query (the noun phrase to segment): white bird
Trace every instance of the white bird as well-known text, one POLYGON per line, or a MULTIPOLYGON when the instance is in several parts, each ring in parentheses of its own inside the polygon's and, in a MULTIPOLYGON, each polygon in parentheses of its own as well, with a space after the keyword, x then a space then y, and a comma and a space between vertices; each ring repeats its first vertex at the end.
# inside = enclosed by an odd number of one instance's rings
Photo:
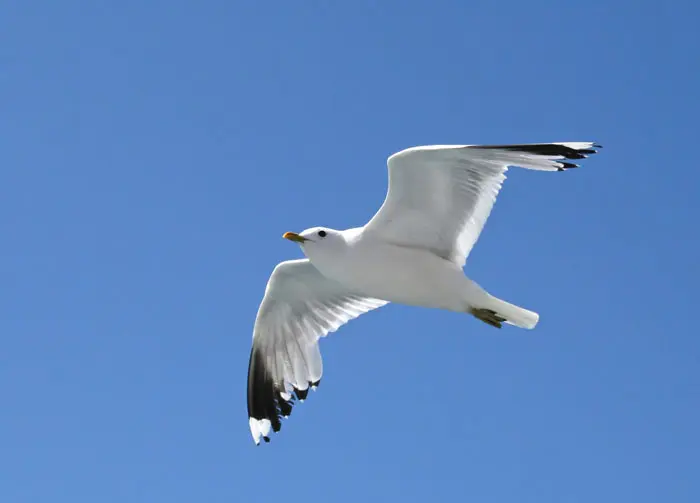
POLYGON ((315 389, 322 377, 322 361, 318 341, 352 319, 390 302, 468 313, 492 326, 500 328, 505 323, 528 329, 535 328, 539 314, 494 297, 464 275, 462 269, 490 213, 509 166, 548 171, 562 171, 578 166, 567 160, 584 158, 600 146, 586 141, 561 143, 510 145, 441 145, 412 147, 388 157, 389 187, 383 206, 364 227, 341 230, 316 227, 297 233, 286 232, 283 237, 299 244, 307 258, 282 262, 276 266, 269 280, 255 321, 248 375, 248 409, 250 430, 256 445, 263 439, 269 443, 270 430, 279 431, 282 417, 290 415, 295 398, 304 401, 310 388, 315 389))

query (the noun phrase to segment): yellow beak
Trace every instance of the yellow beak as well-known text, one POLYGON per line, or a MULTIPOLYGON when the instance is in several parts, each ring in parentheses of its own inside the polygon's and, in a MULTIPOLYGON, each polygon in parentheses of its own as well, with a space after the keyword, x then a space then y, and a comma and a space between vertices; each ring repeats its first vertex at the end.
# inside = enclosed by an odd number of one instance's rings
POLYGON ((287 239, 294 242, 302 243, 306 241, 307 239, 303 237, 296 233, 290 232, 286 232, 283 236, 284 239, 287 239))

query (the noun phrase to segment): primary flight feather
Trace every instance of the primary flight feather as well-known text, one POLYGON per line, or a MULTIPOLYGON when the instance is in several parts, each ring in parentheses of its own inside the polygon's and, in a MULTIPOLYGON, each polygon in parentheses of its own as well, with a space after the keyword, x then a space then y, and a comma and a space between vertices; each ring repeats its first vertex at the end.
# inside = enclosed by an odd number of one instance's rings
POLYGON ((528 329, 534 328, 539 318, 538 314, 494 297, 464 275, 462 269, 488 218, 509 166, 546 171, 564 171, 578 166, 570 161, 596 153, 597 144, 586 142, 561 143, 510 145, 437 145, 408 148, 388 158, 389 184, 385 202, 365 227, 342 230, 315 227, 300 233, 285 232, 284 237, 299 244, 307 258, 282 262, 276 266, 269 280, 255 322, 248 374, 248 409, 250 430, 256 444, 281 428, 281 418, 290 415, 295 398, 304 401, 310 388, 315 389, 322 376, 322 362, 318 340, 362 314, 391 302, 468 313, 498 329, 505 323, 528 329))

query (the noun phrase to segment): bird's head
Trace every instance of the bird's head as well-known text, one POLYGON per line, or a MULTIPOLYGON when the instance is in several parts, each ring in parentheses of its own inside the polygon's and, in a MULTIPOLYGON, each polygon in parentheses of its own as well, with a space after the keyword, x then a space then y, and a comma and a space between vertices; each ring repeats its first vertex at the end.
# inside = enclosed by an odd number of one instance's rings
POLYGON ((282 237, 299 244, 306 255, 310 258, 315 255, 336 251, 345 247, 346 243, 345 239, 341 231, 339 231, 325 227, 315 227, 305 230, 301 233, 287 232, 282 237))
POLYGON ((283 238, 296 242, 303 246, 311 244, 322 246, 327 246, 342 239, 341 232, 336 230, 324 227, 315 227, 304 230, 302 233, 286 232, 283 236, 283 238))

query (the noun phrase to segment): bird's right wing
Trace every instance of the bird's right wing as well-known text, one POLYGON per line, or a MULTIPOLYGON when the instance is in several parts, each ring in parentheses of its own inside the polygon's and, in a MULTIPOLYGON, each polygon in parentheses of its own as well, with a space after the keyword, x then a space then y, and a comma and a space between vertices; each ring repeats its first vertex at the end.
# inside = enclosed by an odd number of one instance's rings
POLYGON ((544 171, 560 171, 578 166, 567 159, 582 159, 595 152, 595 144, 586 142, 510 145, 435 145, 410 148, 394 154, 388 160, 389 186, 384 204, 365 227, 365 232, 397 245, 425 249, 463 267, 470 251, 477 240, 490 213, 502 184, 508 165, 544 171))
POLYGON ((257 445, 262 437, 268 442, 270 429, 277 431, 281 428, 280 418, 288 416, 292 411, 293 393, 302 401, 307 395, 308 389, 317 385, 322 375, 322 361, 318 343, 319 339, 362 314, 385 305, 386 301, 362 296, 350 291, 342 285, 325 277, 306 259, 283 262, 277 265, 268 282, 263 300, 259 308, 255 323, 248 375, 248 409, 250 430, 257 445))

